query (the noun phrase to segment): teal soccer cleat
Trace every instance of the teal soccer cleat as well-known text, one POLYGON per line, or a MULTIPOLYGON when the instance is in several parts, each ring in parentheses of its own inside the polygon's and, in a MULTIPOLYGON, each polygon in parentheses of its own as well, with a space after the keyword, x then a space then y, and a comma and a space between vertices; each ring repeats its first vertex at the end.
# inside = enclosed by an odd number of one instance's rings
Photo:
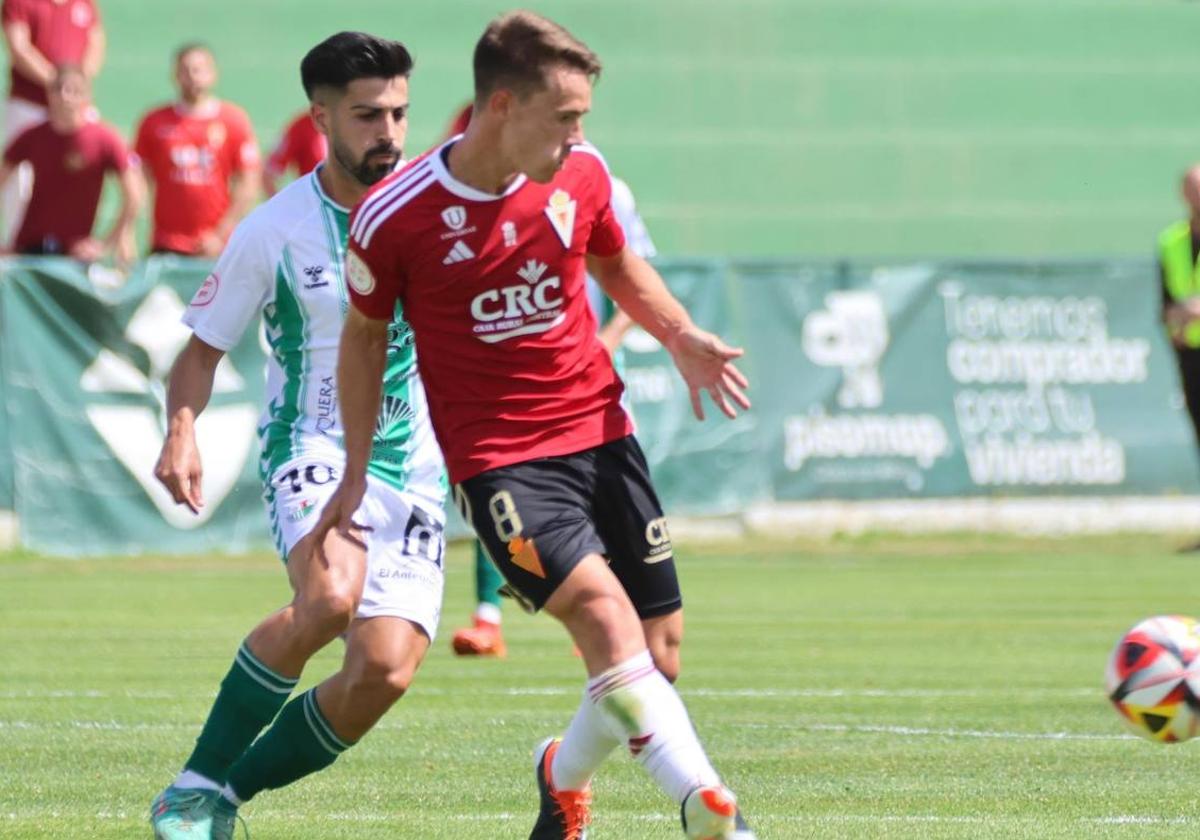
POLYGON ((217 835, 212 832, 214 810, 221 795, 217 790, 180 788, 171 785, 156 797, 151 806, 150 819, 156 840, 209 840, 217 835))
POLYGON ((211 840, 233 840, 237 822, 242 820, 243 830, 246 838, 250 837, 243 820, 237 815, 237 807, 223 796, 219 796, 214 807, 212 817, 211 840))

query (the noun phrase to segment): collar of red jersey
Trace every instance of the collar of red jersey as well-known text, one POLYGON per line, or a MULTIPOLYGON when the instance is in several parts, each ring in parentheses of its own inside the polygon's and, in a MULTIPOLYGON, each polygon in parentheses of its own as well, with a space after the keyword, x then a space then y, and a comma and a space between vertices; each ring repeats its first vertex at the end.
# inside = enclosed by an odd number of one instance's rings
POLYGON ((484 192, 468 185, 454 178, 445 163, 445 155, 449 147, 459 140, 462 134, 449 139, 430 154, 431 166, 435 176, 448 191, 461 198, 479 202, 494 201, 510 196, 522 187, 528 178, 523 174, 519 174, 503 193, 495 194, 484 192))

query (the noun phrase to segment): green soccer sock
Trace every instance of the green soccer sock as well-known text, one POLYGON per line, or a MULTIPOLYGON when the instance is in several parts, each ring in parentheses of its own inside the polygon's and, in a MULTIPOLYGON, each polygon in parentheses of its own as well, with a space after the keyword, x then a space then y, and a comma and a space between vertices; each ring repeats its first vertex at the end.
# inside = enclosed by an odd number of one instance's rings
POLYGON ((296 698, 285 706, 274 723, 233 766, 228 775, 228 785, 241 803, 247 801, 264 789, 280 788, 332 764, 340 754, 353 745, 338 738, 316 702, 316 687, 296 698))
POLYGON ((277 715, 298 681, 277 674, 257 659, 243 641, 228 673, 224 679, 192 754, 185 763, 185 770, 193 771, 218 783, 223 783, 231 766, 250 745, 258 734, 277 715))
POLYGON ((480 542, 476 541, 475 546, 475 573, 477 604, 490 604, 499 609, 501 603, 500 599, 499 590, 504 581, 500 573, 484 551, 480 542))

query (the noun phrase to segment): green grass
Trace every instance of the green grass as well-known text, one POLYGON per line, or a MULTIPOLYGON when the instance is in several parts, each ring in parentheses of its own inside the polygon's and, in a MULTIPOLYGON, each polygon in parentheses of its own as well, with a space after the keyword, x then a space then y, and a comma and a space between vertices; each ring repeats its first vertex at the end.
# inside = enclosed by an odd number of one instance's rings
MULTIPOLYGON (((1174 554, 1171 542, 1155 537, 1030 541, 965 536, 933 539, 879 537, 822 544, 748 543, 682 551, 688 626, 682 691, 715 762, 736 789, 762 838, 1158 838, 1194 836, 1200 824, 1195 746, 1163 747, 1127 737, 1099 687, 1105 658, 1119 634, 1137 619, 1157 612, 1195 612, 1195 556, 1174 554)), ((239 639, 257 619, 287 596, 282 573, 271 556, 60 560, 0 554, 0 836, 7 838, 145 837, 144 809, 186 755, 239 639)), ((469 610, 469 565, 464 551, 451 554, 443 631, 411 694, 363 741, 328 771, 261 797, 244 809, 255 838, 514 838, 527 836, 535 800, 528 751, 537 740, 564 727, 576 703, 582 674, 561 630, 549 619, 508 612, 509 660, 461 661, 448 654, 447 636, 469 610)), ((595 840, 678 837, 675 810, 627 757, 613 755, 596 781, 595 840)), ((306 677, 317 680, 336 665, 336 645, 311 664, 306 677)))

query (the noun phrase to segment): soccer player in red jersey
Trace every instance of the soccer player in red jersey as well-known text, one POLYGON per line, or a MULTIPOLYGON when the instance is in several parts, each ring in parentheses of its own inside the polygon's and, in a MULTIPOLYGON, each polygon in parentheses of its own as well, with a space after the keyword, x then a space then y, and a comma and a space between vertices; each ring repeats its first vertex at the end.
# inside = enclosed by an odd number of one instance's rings
POLYGON ((492 21, 475 48, 475 111, 465 134, 440 146, 376 187, 360 202, 351 220, 347 270, 352 302, 341 337, 337 383, 348 455, 342 481, 316 528, 349 531, 365 489, 390 321, 399 304, 411 326, 434 425, 458 503, 507 581, 508 589, 530 609, 544 609, 564 624, 581 651, 589 679, 580 705, 562 740, 548 739, 534 753, 541 804, 531 840, 581 840, 589 822, 590 778, 610 751, 622 743, 680 808, 688 837, 753 838, 701 745, 672 682, 679 670, 682 602, 665 519, 620 397, 623 387, 597 331, 584 289, 585 262, 616 303, 668 348, 690 391, 694 412, 702 417, 701 391, 731 418, 748 405, 745 379, 732 361, 743 353, 696 326, 650 265, 630 251, 610 206, 611 179, 598 151, 583 142, 582 122, 600 64, 594 53, 559 25, 530 12, 514 12, 492 21))
POLYGON ((89 263, 112 251, 119 264, 129 265, 135 257, 133 226, 141 204, 141 183, 124 142, 113 127, 92 117, 90 83, 79 67, 63 66, 48 87, 49 120, 25 131, 6 149, 0 169, 0 185, 7 183, 21 164, 29 164, 33 172, 32 196, 14 244, 15 252, 27 254, 66 254, 89 263), (93 238, 92 231, 104 181, 107 173, 117 174, 121 191, 121 204, 118 218, 104 239, 93 238))
POLYGON ((262 181, 264 191, 268 197, 278 192, 278 180, 292 169, 297 177, 303 176, 317 167, 325 158, 327 151, 326 139, 316 128, 310 113, 307 109, 295 117, 285 129, 283 135, 266 160, 263 170, 262 181))
MULTIPOLYGON (((79 67, 89 80, 94 79, 103 64, 106 38, 94 0, 4 0, 0 6, 0 20, 10 60, 10 88, 5 106, 3 143, 6 148, 25 130, 46 120, 48 103, 46 90, 54 79, 56 67, 67 65, 79 67)), ((0 195, 1 243, 8 245, 21 222, 32 189, 32 168, 23 164, 0 195)))
POLYGON ((175 79, 179 92, 179 101, 154 109, 144 116, 136 133, 135 149, 155 189, 151 251, 210 257, 218 255, 233 228, 254 204, 259 185, 259 156, 257 143, 250 121, 243 110, 212 95, 218 77, 214 57, 208 48, 199 44, 186 44, 174 56, 175 79))

